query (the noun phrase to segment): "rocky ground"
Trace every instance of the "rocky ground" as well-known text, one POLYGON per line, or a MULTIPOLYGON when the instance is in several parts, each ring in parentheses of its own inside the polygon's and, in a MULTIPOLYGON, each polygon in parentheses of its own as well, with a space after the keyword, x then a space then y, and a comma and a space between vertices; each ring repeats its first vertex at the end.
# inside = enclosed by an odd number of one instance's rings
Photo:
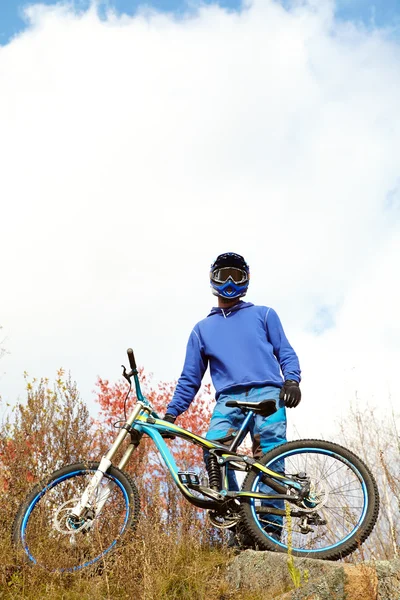
POLYGON ((296 588, 288 566, 288 557, 284 554, 247 550, 234 558, 228 568, 227 575, 229 584, 236 590, 241 589, 245 591, 253 590, 265 600, 400 600, 400 559, 389 561, 380 561, 355 565, 347 563, 335 562, 303 558, 295 558, 294 563, 300 582, 300 587, 296 588))

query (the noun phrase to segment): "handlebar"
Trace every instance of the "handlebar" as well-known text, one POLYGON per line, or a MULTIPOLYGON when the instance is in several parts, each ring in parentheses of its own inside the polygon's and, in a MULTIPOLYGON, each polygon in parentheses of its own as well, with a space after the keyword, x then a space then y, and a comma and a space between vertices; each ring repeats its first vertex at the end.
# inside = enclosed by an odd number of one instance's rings
POLYGON ((137 369, 134 354, 132 348, 128 348, 127 351, 129 362, 131 368, 133 372, 137 372, 137 369))
POLYGON ((138 374, 136 363, 134 355, 132 348, 128 348, 127 353, 131 370, 128 374, 125 367, 121 365, 123 369, 123 376, 128 382, 131 387, 132 376, 134 379, 137 399, 142 402, 151 409, 150 415, 156 418, 160 418, 158 414, 152 409, 151 405, 147 399, 143 395, 140 388, 140 384, 138 374))

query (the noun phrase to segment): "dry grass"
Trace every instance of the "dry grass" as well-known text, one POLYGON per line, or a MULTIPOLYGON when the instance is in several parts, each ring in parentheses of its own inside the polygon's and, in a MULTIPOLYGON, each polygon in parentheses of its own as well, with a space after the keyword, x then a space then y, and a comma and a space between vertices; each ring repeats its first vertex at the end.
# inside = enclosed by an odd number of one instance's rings
POLYGON ((19 563, 13 556, 9 543, 9 533, 4 526, 1 532, 0 569, 0 598, 35 600, 47 598, 58 600, 102 600, 107 599, 164 600, 259 600, 255 594, 229 590, 224 575, 226 567, 233 555, 223 546, 217 547, 200 540, 204 535, 204 527, 197 538, 194 532, 183 538, 172 526, 166 529, 150 518, 145 518, 142 522, 137 532, 104 562, 102 574, 85 570, 74 575, 51 573, 37 567, 19 563))
POLYGON ((351 406, 345 419, 339 425, 339 435, 337 441, 355 452, 366 462, 375 478, 379 489, 380 497, 380 511, 378 520, 373 532, 366 542, 352 555, 347 560, 357 562, 368 560, 388 560, 398 557, 400 553, 400 442, 399 432, 400 416, 392 411, 382 416, 382 412, 366 404, 355 403, 351 406))
POLYGON ((132 473, 139 488, 142 502, 141 521, 137 532, 104 562, 101 574, 84 570, 73 575, 50 573, 41 568, 29 565, 20 556, 15 556, 10 541, 12 524, 17 508, 35 482, 56 468, 83 458, 101 456, 101 449, 92 443, 94 431, 86 407, 81 401, 75 385, 60 372, 55 384, 51 386, 47 380, 27 382, 27 402, 16 406, 12 418, 5 422, 0 430, 0 598, 20 599, 93 600, 128 598, 151 600, 173 599, 246 600, 245 595, 228 591, 224 578, 224 569, 232 556, 220 543, 217 548, 218 535, 211 538, 202 513, 185 502, 168 479, 165 484, 156 478, 145 479, 132 473))
MULTIPOLYGON (((204 514, 185 502, 160 468, 162 479, 141 478, 133 467, 131 473, 139 488, 142 502, 141 520, 138 530, 119 550, 106 559, 102 574, 85 570, 73 575, 52 574, 42 569, 23 564, 14 555, 10 545, 11 525, 17 508, 29 489, 44 473, 82 458, 95 458, 101 455, 100 442, 93 443, 93 427, 86 408, 80 400, 75 385, 62 379, 61 374, 54 388, 48 390, 48 382, 44 380, 28 385, 27 405, 17 405, 13 420, 5 423, 0 431, 0 599, 102 600, 107 599, 164 600, 265 600, 267 591, 258 597, 256 593, 230 590, 225 579, 225 569, 233 556, 204 522, 204 514)), ((339 441, 360 454, 370 466, 379 483, 382 503, 381 516, 374 534, 350 560, 368 558, 391 558, 398 555, 400 529, 399 514, 400 482, 399 478, 400 454, 397 420, 393 415, 382 424, 370 410, 363 413, 354 409, 341 429, 339 441)), ((145 466, 144 457, 138 453, 141 466, 145 466)))

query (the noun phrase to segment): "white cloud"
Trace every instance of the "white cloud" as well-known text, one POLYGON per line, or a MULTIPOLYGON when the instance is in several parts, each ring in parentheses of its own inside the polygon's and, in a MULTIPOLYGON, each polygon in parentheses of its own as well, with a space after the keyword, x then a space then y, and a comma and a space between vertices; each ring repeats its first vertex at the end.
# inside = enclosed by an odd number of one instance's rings
POLYGON ((154 12, 100 21, 94 10, 78 15, 67 7, 29 7, 30 27, 0 51, 0 160, 2 309, 0 315, 11 354, 2 359, 1 395, 12 403, 23 390, 22 371, 38 376, 51 375, 60 364, 71 371, 88 401, 97 374, 117 378, 126 347, 134 346, 140 363, 162 380, 179 376, 188 332, 213 304, 207 282, 208 266, 215 254, 230 249, 244 254, 252 266, 251 301, 275 307, 303 363, 305 400, 297 415, 303 427, 339 414, 345 401, 370 380, 372 389, 390 390, 395 398, 399 352, 397 331, 399 206, 395 191, 399 186, 400 126, 399 47, 381 31, 367 31, 333 21, 331 2, 301 3, 289 12, 268 0, 256 0, 238 15, 210 5, 181 20, 154 12), (322 305, 334 311, 335 327, 317 336, 310 332, 322 305))

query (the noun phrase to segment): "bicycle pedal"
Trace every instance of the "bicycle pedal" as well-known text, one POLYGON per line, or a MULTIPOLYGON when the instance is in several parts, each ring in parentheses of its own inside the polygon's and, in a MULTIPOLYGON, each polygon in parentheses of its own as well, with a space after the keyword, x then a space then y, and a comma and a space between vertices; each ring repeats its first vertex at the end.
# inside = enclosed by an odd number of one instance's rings
POLYGON ((199 476, 194 472, 188 471, 182 471, 177 473, 180 480, 184 485, 193 486, 199 486, 200 484, 199 476))

